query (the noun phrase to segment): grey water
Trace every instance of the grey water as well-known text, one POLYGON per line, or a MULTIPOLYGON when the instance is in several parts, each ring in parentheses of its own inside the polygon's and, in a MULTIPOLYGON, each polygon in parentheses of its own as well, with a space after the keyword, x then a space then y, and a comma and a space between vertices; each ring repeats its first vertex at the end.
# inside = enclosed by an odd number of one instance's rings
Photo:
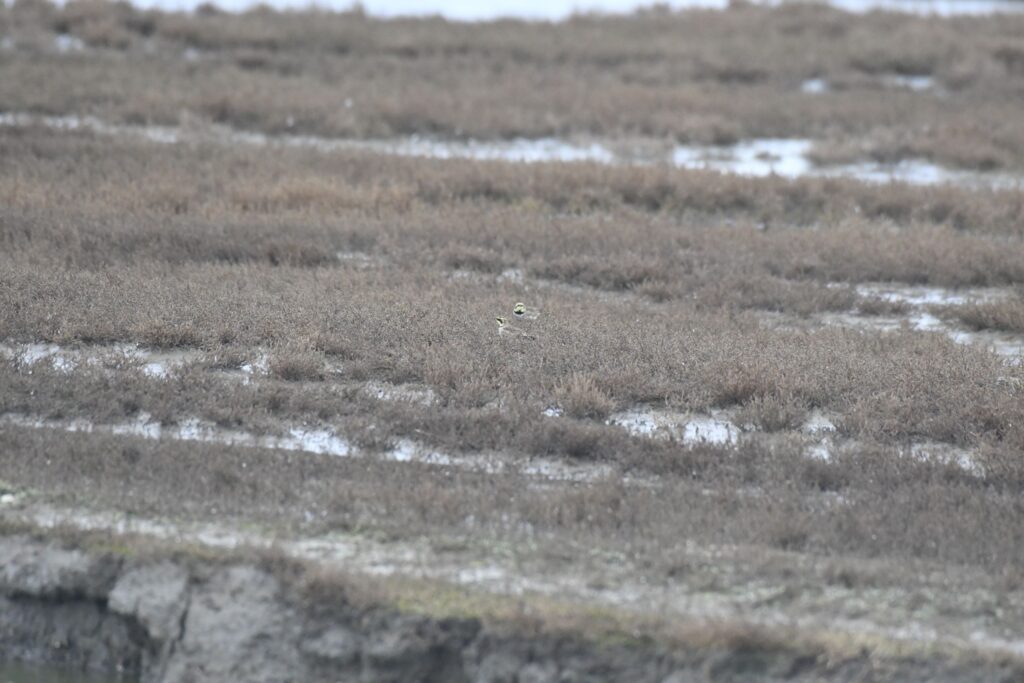
POLYGON ((85 672, 75 667, 0 661, 0 683, 134 683, 135 678, 117 674, 107 674, 92 672, 85 672))

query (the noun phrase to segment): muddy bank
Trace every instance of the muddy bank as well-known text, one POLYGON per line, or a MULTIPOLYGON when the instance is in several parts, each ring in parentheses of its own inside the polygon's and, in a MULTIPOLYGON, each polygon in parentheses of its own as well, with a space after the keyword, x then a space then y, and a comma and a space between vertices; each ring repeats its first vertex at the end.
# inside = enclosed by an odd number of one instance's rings
MULTIPOLYGON (((691 662, 678 661, 663 648, 610 646, 582 642, 566 637, 521 637, 471 617, 438 619, 385 607, 359 606, 347 601, 343 585, 314 600, 267 569, 250 564, 125 560, 110 554, 92 554, 22 537, 0 540, 0 555, 9 558, 3 569, 0 605, 0 656, 127 672, 142 681, 446 681, 687 680, 670 677, 676 671, 692 671, 696 665, 724 672, 731 668, 728 659, 691 662)), ((787 653, 751 652, 781 680, 808 663, 787 653)))
POLYGON ((122 673, 145 682, 190 681, 650 681, 680 683, 693 680, 828 681, 934 681, 1015 680, 1024 670, 1005 662, 926 659, 879 662, 865 652, 839 657, 819 649, 782 646, 738 629, 728 637, 713 638, 690 634, 701 645, 663 645, 649 639, 628 637, 582 638, 564 629, 554 632, 527 618, 510 623, 480 618, 468 612, 455 617, 403 611, 392 604, 368 601, 365 588, 352 588, 342 579, 310 574, 284 562, 176 554, 136 557, 119 542, 104 550, 86 550, 21 534, 0 538, 0 659, 45 662, 122 673))

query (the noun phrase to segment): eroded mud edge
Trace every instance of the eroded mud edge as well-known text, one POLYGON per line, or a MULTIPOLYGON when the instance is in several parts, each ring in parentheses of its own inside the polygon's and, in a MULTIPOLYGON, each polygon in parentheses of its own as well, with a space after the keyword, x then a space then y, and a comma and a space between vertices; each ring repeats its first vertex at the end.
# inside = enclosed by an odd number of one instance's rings
POLYGON ((297 563, 272 552, 221 552, 188 544, 154 546, 135 537, 74 534, 11 527, 0 532, 0 657, 123 672, 144 682, 197 681, 488 681, 625 681, 669 683, 700 681, 932 681, 1021 680, 1024 664, 1017 658, 972 656, 968 653, 896 652, 852 642, 831 644, 808 638, 783 624, 768 630, 738 623, 641 620, 605 610, 532 600, 529 595, 493 596, 429 581, 328 572, 310 563, 297 563))

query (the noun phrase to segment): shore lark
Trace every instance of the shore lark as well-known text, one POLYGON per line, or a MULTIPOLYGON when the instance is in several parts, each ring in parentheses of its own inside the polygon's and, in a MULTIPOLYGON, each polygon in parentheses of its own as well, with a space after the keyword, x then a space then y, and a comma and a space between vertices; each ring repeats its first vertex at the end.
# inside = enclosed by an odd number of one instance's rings
POLYGON ((514 337, 520 337, 530 339, 537 339, 534 335, 529 334, 518 328, 510 324, 504 317, 498 316, 495 320, 497 321, 499 336, 514 337))
POLYGON ((513 309, 513 314, 517 319, 534 320, 539 317, 539 311, 531 307, 527 307, 523 302, 517 302, 513 309))

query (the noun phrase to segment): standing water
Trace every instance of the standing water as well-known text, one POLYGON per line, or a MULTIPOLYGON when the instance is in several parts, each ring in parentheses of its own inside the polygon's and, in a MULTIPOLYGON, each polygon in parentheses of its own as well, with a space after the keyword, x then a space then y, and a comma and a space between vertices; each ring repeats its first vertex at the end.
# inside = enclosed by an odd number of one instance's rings
POLYGON ((102 674, 94 672, 86 672, 70 667, 65 667, 54 665, 43 665, 0 661, 0 683, 127 683, 136 679, 117 674, 102 674))

